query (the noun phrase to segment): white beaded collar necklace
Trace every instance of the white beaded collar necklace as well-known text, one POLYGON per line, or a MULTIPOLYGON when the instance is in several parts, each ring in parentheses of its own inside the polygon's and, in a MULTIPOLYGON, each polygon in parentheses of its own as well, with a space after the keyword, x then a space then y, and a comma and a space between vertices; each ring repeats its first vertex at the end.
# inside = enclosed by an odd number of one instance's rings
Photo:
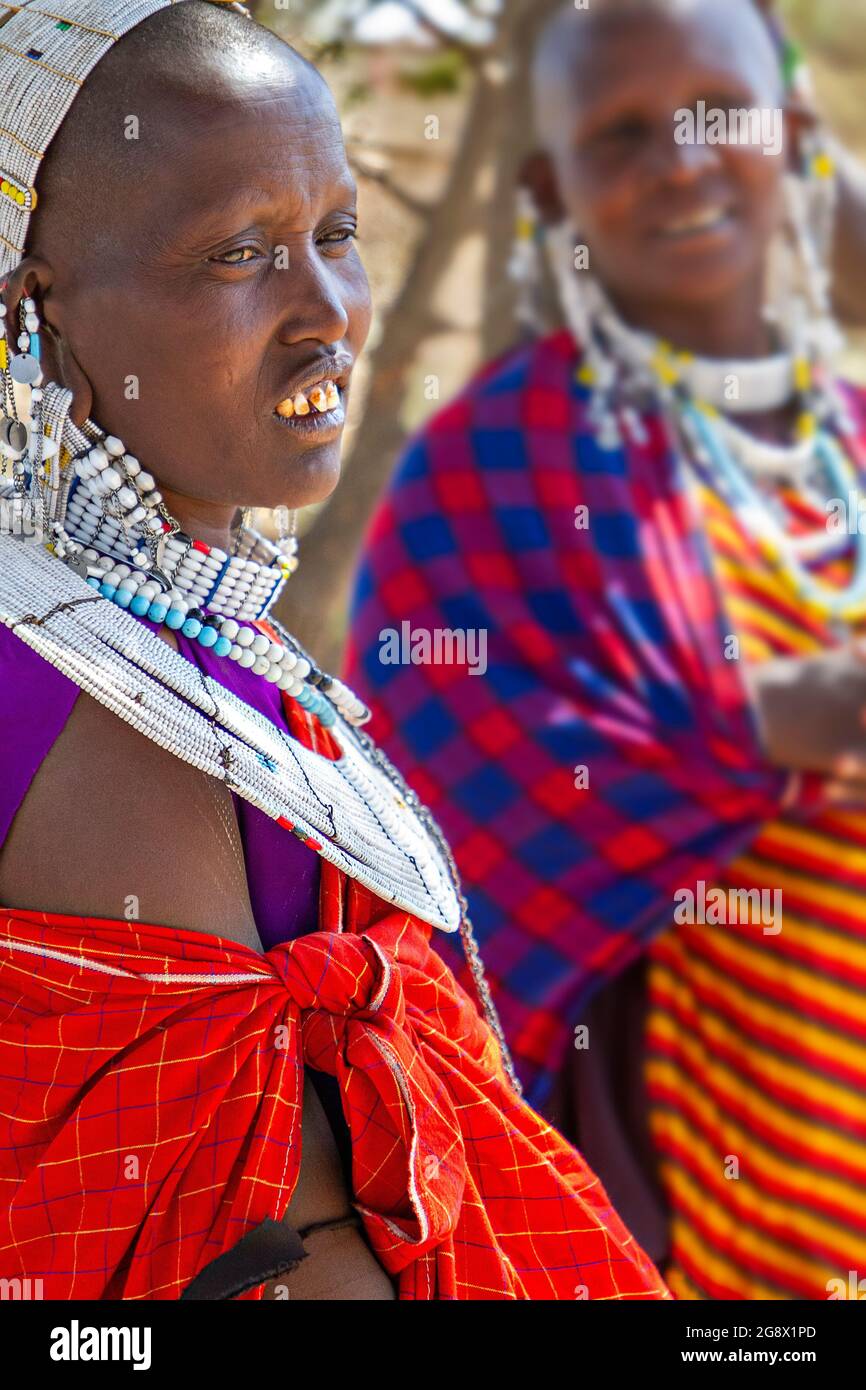
MULTIPOLYGON (((761 358, 708 358, 691 354, 679 360, 681 378, 692 396, 717 410, 730 415, 760 414, 782 408, 793 400, 796 392, 794 351, 784 350, 761 358)), ((593 282, 592 291, 597 302, 597 320, 605 333, 627 361, 649 368, 658 351, 658 339, 650 334, 630 327, 616 313, 601 288, 593 282)))
POLYGON ((191 663, 131 616, 107 601, 40 545, 0 533, 0 620, 31 648, 85 691, 147 737, 201 771, 219 779, 382 898, 448 932, 460 928, 462 916, 460 896, 451 865, 419 812, 418 801, 396 774, 388 775, 371 755, 369 741, 338 715, 334 730, 343 756, 336 762, 315 753, 191 663))

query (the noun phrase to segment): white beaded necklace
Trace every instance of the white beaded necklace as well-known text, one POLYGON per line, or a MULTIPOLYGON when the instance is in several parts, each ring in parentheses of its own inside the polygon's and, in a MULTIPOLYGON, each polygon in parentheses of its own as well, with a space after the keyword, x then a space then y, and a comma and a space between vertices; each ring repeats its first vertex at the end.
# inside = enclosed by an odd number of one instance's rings
POLYGON ((193 665, 130 616, 103 599, 40 546, 0 534, 0 619, 22 640, 94 698, 164 748, 209 775, 217 777, 271 817, 289 825, 317 851, 381 896, 447 931, 457 930, 461 920, 457 891, 447 864, 405 797, 371 763, 345 720, 336 727, 343 756, 336 762, 317 755, 193 665))
MULTIPOLYGON (((108 441, 89 419, 80 429, 71 421, 71 393, 52 382, 41 389, 41 373, 13 376, 11 390, 3 370, 4 453, 13 459, 13 484, 0 497, 27 498, 27 469, 18 440, 23 426, 35 449, 29 454, 32 500, 58 554, 0 532, 0 619, 41 656, 145 735, 209 775, 216 776, 379 896, 448 931, 459 929, 479 1000, 515 1089, 520 1091, 482 966, 451 853, 435 822, 385 757, 357 727, 368 712, 343 684, 317 671, 307 655, 274 619, 280 641, 261 650, 262 633, 242 641, 240 623, 261 600, 260 619, 272 602, 274 555, 260 549, 260 536, 236 557, 261 571, 229 565, 216 587, 214 567, 191 559, 189 546, 158 521, 155 483, 126 452, 123 474, 112 477, 113 460, 90 456, 116 502, 106 511, 85 487, 68 520, 87 537, 77 541, 64 525, 73 478, 61 455, 78 460, 108 441), (207 614, 201 634, 217 621, 233 658, 273 680, 309 710, 323 691, 321 714, 332 713, 343 756, 336 763, 313 753, 189 662, 106 596, 104 562, 112 562, 121 580, 134 580, 139 605, 158 596, 142 590, 153 581, 142 571, 119 572, 146 557, 144 551, 122 551, 129 526, 139 525, 148 552, 156 542, 157 587, 179 605, 219 597, 221 615, 207 614), (19 382, 37 386, 25 401, 19 382), (106 555, 94 549, 107 535, 106 555)), ((40 163, 89 73, 118 39, 153 13, 180 0, 22 0, 0 7, 0 76, 6 113, 0 135, 0 275, 10 274, 26 251, 40 163)), ((31 355, 39 356, 35 318, 25 322, 31 355)))

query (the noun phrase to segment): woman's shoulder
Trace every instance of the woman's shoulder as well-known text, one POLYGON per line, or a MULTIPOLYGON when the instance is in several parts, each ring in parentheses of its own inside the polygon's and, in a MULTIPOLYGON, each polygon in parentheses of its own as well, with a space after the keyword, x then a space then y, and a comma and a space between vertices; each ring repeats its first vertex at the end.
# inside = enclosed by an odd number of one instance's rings
POLYGON ((178 758, 156 741, 145 737, 112 710, 71 683, 74 699, 64 718, 54 703, 45 710, 49 728, 43 731, 39 711, 27 721, 32 743, 26 757, 17 750, 13 731, 0 726, 4 757, 15 771, 15 794, 9 794, 5 777, 0 792, 6 826, 0 837, 0 904, 118 919, 129 913, 149 922, 217 933, 259 949, 259 939, 250 903, 241 844, 229 789, 178 758))
POLYGON ((562 331, 515 346, 479 369, 457 396, 437 411, 416 434, 409 449, 429 447, 441 453, 437 446, 462 438, 477 441, 489 435, 537 427, 550 428, 567 427, 568 413, 566 406, 573 389, 575 371, 579 361, 579 352, 569 332, 562 331))
POLYGON ((546 451, 529 445, 530 438, 567 436, 574 426, 575 376, 580 354, 568 332, 560 332, 516 346, 479 370, 458 395, 438 410, 407 443, 387 492, 372 534, 391 529, 393 523, 423 515, 426 509, 483 510, 491 488, 508 490, 510 483, 503 475, 528 474, 538 467, 546 451))
POLYGON ((4 842, 12 822, 37 772, 63 732, 80 691, 73 681, 53 667, 4 624, 0 623, 0 762, 3 772, 0 782, 0 847, 4 842))

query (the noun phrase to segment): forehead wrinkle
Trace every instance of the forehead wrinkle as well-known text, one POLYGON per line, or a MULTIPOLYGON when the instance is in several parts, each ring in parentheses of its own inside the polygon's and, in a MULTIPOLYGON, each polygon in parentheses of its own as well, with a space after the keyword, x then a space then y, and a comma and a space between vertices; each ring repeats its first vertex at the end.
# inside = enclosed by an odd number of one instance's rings
MULTIPOLYGON (((224 228, 243 219, 253 222, 263 217, 267 220, 284 220, 288 223, 303 220, 311 214, 311 200, 308 192, 299 188, 293 188, 288 180, 279 193, 253 187, 238 191, 232 198, 186 209, 172 223, 172 235, 183 236, 200 232, 204 234, 211 228, 224 228)), ((353 181, 345 180, 340 184, 340 191, 345 193, 344 206, 350 207, 354 204, 356 193, 353 181)))

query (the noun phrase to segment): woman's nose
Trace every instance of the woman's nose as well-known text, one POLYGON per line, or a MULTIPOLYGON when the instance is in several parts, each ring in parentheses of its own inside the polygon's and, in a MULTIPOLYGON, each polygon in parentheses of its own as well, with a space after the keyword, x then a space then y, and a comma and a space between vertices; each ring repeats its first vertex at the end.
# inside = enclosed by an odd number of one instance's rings
POLYGON ((287 262, 284 278, 284 319, 278 335, 283 342, 295 342, 312 339, 327 343, 337 342, 346 337, 349 326, 349 317, 345 300, 345 283, 336 268, 340 263, 329 263, 313 244, 308 248, 292 247, 287 262))
POLYGON ((672 117, 670 124, 660 129, 653 144, 652 157, 653 172, 669 181, 678 182, 688 182, 702 175, 708 170, 718 166, 721 160, 719 147, 693 137, 672 117))

